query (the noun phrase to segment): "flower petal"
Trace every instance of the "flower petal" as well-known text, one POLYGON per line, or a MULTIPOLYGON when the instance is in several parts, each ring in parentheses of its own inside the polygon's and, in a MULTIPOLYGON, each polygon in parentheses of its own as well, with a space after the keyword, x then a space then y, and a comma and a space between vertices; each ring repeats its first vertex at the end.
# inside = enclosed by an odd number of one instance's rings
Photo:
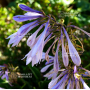
POLYGON ((45 65, 47 65, 53 62, 55 60, 49 60, 49 62, 46 62, 45 65))
MULTIPOLYGON (((61 85, 65 79, 66 75, 63 76, 63 77, 58 83, 54 81, 54 85, 55 83, 56 85, 51 88, 54 89, 58 89, 61 85), (56 84, 56 83, 57 83, 58 84, 56 84)), ((52 85, 53 85, 53 84, 52 83, 52 85)))
POLYGON ((4 79, 6 77, 5 73, 1 78, 2 79, 4 79))
POLYGON ((30 16, 44 16, 42 14, 33 12, 28 12, 23 15, 30 16))
POLYGON ((21 4, 19 4, 19 6, 22 10, 31 12, 42 13, 42 12, 35 10, 25 5, 21 4))
POLYGON ((69 79, 67 87, 67 89, 70 89, 71 85, 71 79, 69 79))
POLYGON ((7 80, 8 82, 9 78, 8 73, 9 73, 7 69, 5 72, 6 81, 7 80))
POLYGON ((54 61, 54 69, 57 73, 59 69, 59 67, 58 56, 59 44, 58 44, 55 56, 54 61))
POLYGON ((78 66, 80 66, 81 62, 80 56, 79 55, 77 51, 71 42, 67 33, 67 32, 63 26, 63 28, 64 32, 68 41, 69 51, 71 58, 75 65, 76 64, 78 66))
POLYGON ((65 86, 66 80, 64 80, 61 86, 60 85, 58 89, 65 89, 65 86))
POLYGON ((80 89, 79 79, 78 81, 77 79, 75 83, 76 85, 76 89, 80 89))
POLYGON ((11 37, 16 35, 17 31, 16 33, 12 34, 5 39, 7 39, 11 38, 11 37))
POLYGON ((14 43, 17 39, 18 37, 16 32, 15 34, 13 34, 8 43, 9 44, 10 44, 14 43))
POLYGON ((46 34, 46 30, 47 30, 49 24, 49 22, 47 22, 44 31, 42 33, 39 39, 33 48, 33 49, 32 49, 33 51, 32 51, 32 56, 34 56, 36 53, 38 49, 38 47, 40 47, 41 44, 44 44, 45 34, 46 34), (39 46, 37 47, 37 46, 39 46))
POLYGON ((24 21, 36 19, 40 17, 41 16, 31 16, 21 15, 17 15, 13 17, 14 20, 19 22, 23 22, 24 21))
POLYGON ((78 27, 73 25, 70 25, 70 26, 80 30, 86 34, 90 37, 90 33, 89 33, 78 27))
POLYGON ((82 82, 84 90, 85 89, 90 89, 81 77, 80 80, 82 82))
POLYGON ((58 77, 54 79, 48 84, 48 88, 52 88, 53 86, 53 89, 56 84, 59 78, 60 78, 68 71, 65 71, 61 73, 58 77))
POLYGON ((35 31, 37 32, 35 32, 28 38, 27 43, 28 46, 32 46, 34 43, 37 35, 39 31, 43 28, 44 24, 42 25, 38 28, 39 29, 35 31))
POLYGON ((41 69, 41 72, 44 72, 52 65, 54 64, 50 64, 48 65, 47 65, 41 69))
POLYGON ((27 66, 31 61, 33 59, 30 57, 31 58, 27 58, 26 63, 27 66))
POLYGON ((6 66, 0 65, 0 69, 1 67, 5 67, 6 66))
POLYGON ((68 55, 64 46, 64 37, 61 29, 61 34, 62 46, 62 55, 64 66, 67 67, 69 63, 68 56, 68 55))
MULTIPOLYGON (((47 37, 44 42, 44 47, 45 45, 49 40, 52 35, 53 34, 49 34, 48 37, 47 37)), ((46 37, 46 35, 44 36, 46 37)))
POLYGON ((28 31, 29 28, 30 30, 30 27, 35 26, 37 23, 38 25, 38 20, 31 22, 20 27, 18 31, 17 32, 19 36, 20 34, 20 36, 24 34, 28 31))
POLYGON ((20 40, 31 30, 35 27, 38 26, 40 24, 37 23, 33 25, 28 27, 28 28, 24 29, 22 28, 22 29, 19 29, 19 31, 16 32, 17 32, 9 36, 8 38, 10 38, 9 43, 8 44, 12 44, 13 43, 12 48, 13 46, 18 45, 19 42, 20 42, 20 40), (21 31, 20 31, 21 30, 21 31))
POLYGON ((75 64, 74 69, 74 73, 77 73, 77 68, 75 64))
MULTIPOLYGON (((49 25, 49 21, 48 21, 45 26, 45 28, 40 37, 36 43, 32 48, 31 51, 24 57, 27 57, 27 62, 29 58, 32 57, 32 60, 34 60, 35 57, 35 60, 38 60, 34 62, 34 61, 31 62, 34 64, 35 64, 40 61, 41 61, 43 49, 44 45, 44 41, 46 32, 49 25), (39 57, 37 56, 35 55, 39 55, 39 57)), ((28 62, 28 64, 29 64, 29 63, 28 62)), ((33 65, 32 64, 32 66, 33 66, 33 65)))
POLYGON ((51 78, 54 72, 54 70, 52 68, 48 73, 43 76, 46 77, 49 79, 51 78))

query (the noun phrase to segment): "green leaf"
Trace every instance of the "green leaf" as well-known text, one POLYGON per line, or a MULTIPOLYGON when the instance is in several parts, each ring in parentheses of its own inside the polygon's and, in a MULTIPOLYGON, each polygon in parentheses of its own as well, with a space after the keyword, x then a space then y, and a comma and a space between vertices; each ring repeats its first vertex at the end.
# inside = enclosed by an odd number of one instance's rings
MULTIPOLYGON (((39 80, 41 76, 41 74, 39 70, 39 69, 34 66, 32 67, 30 63, 28 66, 29 68, 32 72, 36 79, 39 80)), ((33 76, 32 75, 32 77, 33 77, 33 76)))

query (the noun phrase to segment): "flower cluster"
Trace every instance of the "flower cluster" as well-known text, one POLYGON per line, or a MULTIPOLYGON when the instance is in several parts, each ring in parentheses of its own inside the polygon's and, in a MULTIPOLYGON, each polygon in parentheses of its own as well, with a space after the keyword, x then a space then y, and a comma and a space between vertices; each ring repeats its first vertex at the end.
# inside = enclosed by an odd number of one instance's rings
POLYGON ((4 65, 0 65, 0 73, 1 79, 7 78, 5 79, 8 81, 9 81, 8 72, 9 74, 7 67, 6 69, 7 65, 5 63, 4 65))
POLYGON ((18 66, 16 67, 12 66, 14 65, 6 64, 2 64, 4 65, 0 65, 0 75, 1 79, 6 79, 10 86, 13 86, 12 83, 17 83, 14 81, 17 81, 17 77, 15 77, 21 74, 17 71, 18 66))
MULTIPOLYGON (((49 82, 48 88, 53 89, 66 89, 64 88, 69 89, 84 89, 82 88, 86 89, 90 89, 89 88, 82 78, 85 77, 83 78, 90 77, 90 71, 85 69, 86 68, 79 67, 75 66, 77 65, 71 66, 70 65, 66 68, 60 65, 60 62, 59 65, 59 70, 56 72, 54 69, 54 57, 50 58, 52 57, 50 56, 49 55, 50 61, 45 63, 46 66, 41 69, 41 71, 42 73, 46 71, 49 67, 53 66, 53 69, 48 72, 48 73, 43 76, 46 77, 49 79, 53 78, 52 79, 50 83, 49 82)), ((45 60, 45 58, 42 59, 45 60)))
POLYGON ((33 66, 42 60, 46 60, 47 62, 44 64, 46 65, 41 71, 41 72, 45 72, 50 66, 53 66, 53 68, 50 72, 43 76, 48 77, 48 79, 52 78, 52 80, 49 84, 49 88, 81 88, 83 87, 79 85, 82 84, 84 88, 89 88, 85 83, 82 78, 81 75, 77 74, 79 73, 76 69, 77 67, 81 65, 81 61, 79 52, 72 41, 72 39, 75 40, 71 37, 77 38, 76 39, 80 42, 76 35, 75 35, 71 32, 74 32, 73 29, 82 31, 90 37, 90 33, 87 32, 74 25, 64 25, 63 20, 62 18, 61 21, 62 22, 56 22, 56 20, 54 16, 49 14, 50 15, 46 15, 43 11, 40 11, 34 10, 27 6, 22 4, 19 5, 19 7, 23 10, 28 12, 23 15, 18 15, 13 17, 14 20, 18 22, 29 21, 30 21, 30 23, 24 25, 20 27, 18 31, 15 33, 9 36, 7 39, 10 38, 9 43, 7 44, 12 44, 12 47, 18 45, 18 44, 23 37, 33 29, 38 26, 40 27, 30 36, 29 37, 27 41, 27 47, 28 45, 31 49, 25 56, 22 60, 25 58, 27 58, 26 61, 26 65, 28 65, 31 61, 33 66), (54 39, 53 43, 51 45, 47 50, 45 54, 43 51, 44 47, 51 39, 54 39), (52 49, 53 56, 49 56, 49 51, 50 53, 51 47, 52 49), (43 27, 45 29, 42 31, 43 27), (60 56, 59 53, 59 52, 61 52, 60 56), (31 20, 35 20, 33 21, 31 22, 31 20), (69 65, 69 61, 70 59, 70 63, 69 65), (39 32, 43 31, 42 32, 42 33, 39 32), (61 54, 61 59, 60 57, 61 54), (64 68, 66 69, 61 69, 64 68), (69 33, 70 32, 72 33, 69 33), (70 66, 71 65, 73 66, 70 66))

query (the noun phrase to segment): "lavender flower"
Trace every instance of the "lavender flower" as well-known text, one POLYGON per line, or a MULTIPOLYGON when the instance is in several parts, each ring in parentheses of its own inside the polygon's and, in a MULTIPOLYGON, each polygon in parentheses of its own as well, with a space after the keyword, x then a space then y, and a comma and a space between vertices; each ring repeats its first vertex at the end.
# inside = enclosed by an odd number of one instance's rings
POLYGON ((22 10, 34 13, 41 14, 42 14, 42 12, 35 10, 25 5, 21 4, 19 6, 22 10))
MULTIPOLYGON (((57 67, 54 67, 54 62, 55 64, 54 60, 55 62, 55 57, 51 56, 49 56, 49 62, 46 62, 45 64, 46 66, 41 69, 41 72, 45 72, 49 67, 53 66, 53 67, 48 73, 43 76, 49 78, 47 79, 52 79, 48 86, 48 88, 53 89, 66 89, 64 88, 69 89, 80 89, 84 88, 85 89, 89 89, 89 88, 82 78, 83 78, 84 75, 82 76, 83 71, 81 70, 85 70, 85 73, 87 71, 88 72, 87 76, 89 76, 90 72, 90 71, 87 70, 81 67, 73 66, 67 66, 66 69, 61 68, 64 66, 62 65, 60 65, 60 61, 58 60, 59 67, 58 70, 56 69, 57 70, 53 69, 57 67), (78 67, 78 72, 77 70, 78 67), (80 71, 80 75, 79 73, 80 71), (83 88, 82 86, 83 84, 83 88)), ((43 53, 42 58, 44 62, 45 59, 45 53, 43 53)))
MULTIPOLYGON (((46 77, 49 79, 51 79, 51 81, 48 86, 48 88, 57 89, 66 89, 64 88, 71 89, 81 89, 79 88, 89 89, 88 85, 84 82, 83 77, 89 77, 90 75, 90 71, 85 69, 81 67, 80 68, 81 63, 81 59, 80 58, 79 53, 74 46, 74 45, 70 36, 68 33, 67 29, 68 27, 72 27, 80 30, 89 36, 90 36, 90 33, 87 32, 77 27, 78 26, 71 25, 64 27, 64 26, 63 22, 58 23, 52 15, 46 15, 42 12, 32 9, 26 5, 20 4, 19 7, 23 10, 28 12, 23 15, 18 15, 13 17, 14 20, 18 22, 29 21, 34 20, 36 21, 33 21, 20 27, 18 31, 15 33, 9 36, 7 39, 10 38, 9 43, 7 44, 12 44, 12 47, 18 45, 18 44, 23 37, 30 31, 34 28, 38 26, 40 27, 30 36, 29 37, 27 41, 27 47, 28 45, 31 49, 25 56, 22 60, 25 58, 27 58, 26 61, 26 65, 28 65, 31 61, 33 66, 36 64, 46 60, 45 67, 44 66, 41 70, 42 73, 46 71, 49 67, 53 67, 48 73, 43 76, 46 77), (44 47, 51 39, 55 39, 54 40, 51 45, 47 50, 45 54, 43 51, 44 47), (52 52, 53 56, 50 56, 49 53, 51 49, 52 47, 52 52), (44 27, 44 30, 38 36, 38 34, 44 27), (69 59, 73 61, 73 65, 72 62, 69 65, 69 59), (82 70, 85 70, 83 71, 82 73, 82 70), (84 71, 86 72, 84 73, 83 73, 84 71), (61 55, 62 57, 59 56, 61 55), (69 56, 70 54, 70 58, 69 56), (60 53, 62 54, 59 54, 60 53)), ((2 75, 2 79, 5 78, 9 81, 8 73, 8 69, 7 68, 4 72, 1 68, 0 75, 1 77, 2 75)), ((2 67, 6 67, 4 66, 0 66, 0 68, 2 67)))
POLYGON ((76 66, 74 66, 74 69, 71 69, 69 68, 61 72, 55 79, 51 80, 51 82, 49 84, 48 88, 57 89, 66 89, 64 88, 71 89, 76 89, 74 88, 79 89, 84 88, 85 89, 89 89, 89 88, 82 78, 81 75, 77 74, 80 73, 76 70, 76 66), (82 83, 83 87, 79 85, 81 85, 82 83))
POLYGON ((18 45, 18 44, 23 37, 31 30, 35 27, 39 25, 39 19, 37 18, 43 17, 43 16, 42 12, 34 10, 25 5, 21 4, 19 6, 22 10, 27 11, 29 11, 23 15, 18 15, 13 17, 14 20, 20 22, 26 21, 29 20, 38 19, 38 20, 31 22, 22 26, 21 27, 17 32, 9 36, 7 39, 10 38, 10 40, 8 44, 13 44, 12 47, 16 45, 18 45))
POLYGON ((22 26, 17 32, 9 36, 7 39, 10 38, 9 43, 8 44, 14 44, 12 45, 12 48, 13 46, 18 45, 19 42, 20 42, 21 39, 32 29, 40 24, 36 23, 37 21, 31 22, 31 23, 29 23, 22 26), (36 24, 35 23, 36 23, 36 24))
POLYGON ((64 39, 63 34, 61 29, 61 34, 62 46, 62 55, 64 66, 67 67, 69 63, 68 56, 68 55, 64 46, 64 39))
POLYGON ((32 48, 35 44, 36 43, 35 39, 36 41, 36 37, 39 31, 43 28, 44 24, 42 25, 38 28, 39 29, 35 31, 37 32, 35 32, 29 37, 27 41, 27 45, 32 48))
POLYGON ((7 78, 5 79, 8 81, 9 81, 9 77, 8 74, 9 73, 7 68, 6 70, 6 65, 0 65, 0 73, 1 79, 7 78))
POLYGON ((44 43, 45 35, 49 25, 49 21, 48 21, 45 26, 45 28, 40 37, 36 43, 33 47, 32 50, 24 57, 27 57, 26 64, 26 65, 30 63, 32 60, 32 66, 37 63, 38 63, 40 59, 41 62, 42 53, 43 51, 44 43))
MULTIPOLYGON (((42 73, 46 71, 49 67, 53 66, 54 68, 54 63, 55 57, 49 55, 49 62, 46 62, 45 64, 46 66, 41 69, 41 71, 42 73)), ((52 69, 45 75, 43 76, 48 78, 48 79, 52 78, 52 79, 56 78, 58 71, 54 69, 52 69)), ((45 59, 45 53, 43 53, 42 57, 42 61, 46 60, 45 59)))
POLYGON ((44 17, 43 16, 42 12, 34 10, 27 6, 22 4, 19 5, 19 6, 22 10, 27 11, 29 11, 23 15, 18 15, 13 17, 14 20, 20 22, 30 20, 36 19, 40 17, 44 17))
POLYGON ((78 67, 81 63, 81 61, 80 57, 78 53, 71 42, 67 33, 67 32, 63 26, 63 28, 64 32, 68 41, 68 45, 71 58, 75 65, 76 64, 78 67))
POLYGON ((34 10, 27 6, 22 4, 19 5, 19 7, 23 10, 28 12, 23 15, 18 15, 13 17, 14 20, 19 22, 23 22, 24 21, 38 19, 34 21, 24 25, 20 27, 20 29, 15 33, 9 36, 7 39, 10 38, 10 40, 8 44, 13 44, 12 47, 16 45, 18 45, 18 44, 23 37, 30 31, 35 27, 41 24, 41 26, 29 37, 27 41, 27 45, 31 48, 31 51, 27 54, 26 54, 24 58, 27 57, 26 64, 27 66, 32 60, 32 66, 40 61, 41 61, 41 60, 43 49, 46 43, 53 37, 55 38, 55 40, 52 44, 47 51, 45 55, 46 60, 49 62, 49 56, 48 54, 52 46, 55 45, 56 41, 57 43, 59 39, 60 40, 58 45, 57 46, 56 55, 55 53, 54 67, 55 67, 54 69, 58 71, 58 51, 61 44, 61 40, 62 42, 62 54, 63 62, 65 66, 66 67, 67 67, 69 63, 68 56, 68 52, 67 52, 65 47, 64 46, 64 40, 62 30, 64 31, 66 38, 68 42, 69 51, 70 55, 71 58, 75 65, 76 64, 78 67, 81 63, 81 60, 79 55, 77 51, 74 47, 69 38, 69 36, 67 32, 63 26, 63 24, 60 24, 56 22, 54 18, 53 19, 50 15, 48 16, 47 14, 47 16, 43 14, 44 13, 36 10, 34 10), (38 36, 37 37, 38 32, 45 26, 45 28, 43 32, 38 36), (50 24, 53 24, 52 21, 55 23, 54 27, 50 24), (57 28, 57 27, 60 29, 59 31, 57 28), (54 32, 58 32, 58 34, 56 33, 54 32), (61 33, 61 38, 60 36, 61 33), (56 36, 57 38, 54 37, 56 36))
POLYGON ((50 25, 49 22, 51 20, 46 21, 48 22, 43 22, 46 20, 42 20, 44 17, 45 19, 45 17, 42 12, 34 10, 25 5, 20 4, 19 6, 22 10, 27 11, 29 11, 23 15, 18 15, 13 17, 14 20, 20 22, 26 21, 29 20, 38 19, 34 21, 24 25, 20 27, 20 29, 15 33, 9 36, 7 39, 10 38, 10 40, 8 44, 13 44, 12 47, 16 45, 18 45, 18 44, 23 37, 31 30, 35 27, 42 23, 43 23, 38 29, 38 30, 33 33, 28 39, 27 41, 27 45, 31 48, 31 50, 28 54, 27 53, 23 59, 26 57, 27 57, 26 64, 27 66, 32 60, 32 66, 40 61, 41 61, 41 60, 43 49, 45 45, 51 36, 51 33, 49 31, 50 27, 48 26, 50 25), (38 32, 45 26, 45 28, 43 32, 38 36, 37 37, 38 32))
MULTIPOLYGON (((76 83, 76 88, 80 89, 81 88, 85 89, 89 89, 88 85, 85 83, 81 76, 82 75, 77 74, 80 72, 77 71, 77 67, 75 65, 74 68, 74 75, 76 83), (84 87, 80 87, 80 82, 83 86, 84 87)), ((81 68, 80 70, 82 70, 81 68)))

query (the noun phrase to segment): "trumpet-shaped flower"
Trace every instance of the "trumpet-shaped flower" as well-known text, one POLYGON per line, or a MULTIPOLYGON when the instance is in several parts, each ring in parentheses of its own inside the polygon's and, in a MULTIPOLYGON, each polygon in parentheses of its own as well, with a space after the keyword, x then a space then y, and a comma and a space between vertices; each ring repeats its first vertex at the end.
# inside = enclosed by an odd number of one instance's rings
POLYGON ((36 19, 42 17, 43 17, 43 16, 42 12, 34 10, 27 6, 22 4, 19 5, 19 6, 22 10, 27 11, 29 11, 23 15, 18 15, 13 17, 14 20, 19 22, 23 22, 24 21, 36 19))
POLYGON ((81 63, 81 60, 79 55, 77 51, 71 42, 67 33, 67 32, 63 26, 63 28, 64 32, 66 36, 68 43, 69 50, 70 56, 71 58, 75 65, 76 64, 78 67, 81 63))
POLYGON ((13 46, 18 45, 19 42, 20 42, 20 41, 27 33, 35 27, 38 26, 40 24, 36 23, 37 21, 36 21, 24 25, 17 32, 9 36, 7 39, 10 38, 9 43, 8 44, 14 44, 12 45, 12 48, 13 46), (35 23, 36 23, 36 24, 35 23))
MULTIPOLYGON (((57 77, 51 80, 51 81, 48 86, 48 88, 53 89, 66 89, 64 88, 71 89, 79 89, 84 88, 85 89, 89 89, 88 85, 85 83, 80 74, 77 73, 80 71, 77 71, 77 67, 75 66, 67 69, 62 70, 62 69, 59 71, 63 71, 61 73, 57 72, 59 73, 57 77), (82 83, 83 87, 81 85, 82 83), (74 68, 74 69, 73 70, 73 68, 74 68)), ((82 71, 80 68, 79 69, 82 71)))
POLYGON ((47 22, 45 26, 45 28, 37 42, 33 47, 30 52, 26 55, 24 56, 27 57, 26 64, 27 66, 32 60, 32 66, 37 63, 38 63, 40 59, 41 62, 43 48, 44 47, 44 43, 45 35, 49 25, 49 22, 47 22))
POLYGON ((42 25, 37 29, 39 30, 37 30, 29 37, 27 41, 27 45, 32 47, 34 45, 36 37, 39 31, 43 28, 44 24, 42 25))
POLYGON ((69 63, 68 56, 68 55, 64 46, 64 37, 61 29, 61 34, 62 46, 62 55, 64 66, 67 67, 69 63))
POLYGON ((21 4, 19 4, 19 6, 22 10, 35 13, 42 14, 42 12, 35 10, 25 5, 21 4))
MULTIPOLYGON (((46 62, 45 64, 46 66, 41 69, 41 72, 45 72, 49 67, 54 66, 54 57, 49 55, 49 62, 46 62)), ((58 72, 53 69, 51 69, 48 73, 43 76, 46 77, 49 79, 51 78, 54 79, 56 78, 58 72)), ((45 53, 43 53, 42 57, 42 61, 46 60, 45 59, 45 53)))

